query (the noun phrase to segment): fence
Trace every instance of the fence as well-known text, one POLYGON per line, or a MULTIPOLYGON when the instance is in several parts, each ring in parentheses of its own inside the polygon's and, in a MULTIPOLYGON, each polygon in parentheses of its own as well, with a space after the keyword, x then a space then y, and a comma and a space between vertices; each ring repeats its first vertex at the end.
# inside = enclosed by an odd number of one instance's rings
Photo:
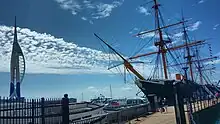
POLYGON ((104 106, 96 105, 98 104, 84 103, 69 103, 69 99, 66 93, 62 99, 47 99, 43 98, 39 99, 11 99, 4 97, 0 98, 0 124, 70 124, 68 123, 77 124, 93 123, 104 124, 108 124, 125 122, 129 120, 137 117, 147 112, 148 105, 139 105, 131 107, 114 112, 104 112, 103 109, 104 106))
POLYGON ((62 124, 68 124, 69 122, 69 101, 67 93, 66 95, 65 93, 64 98, 60 99, 43 99, 45 98, 37 99, 11 99, 3 97, 2 99, 0 96, 0 124, 62 124))

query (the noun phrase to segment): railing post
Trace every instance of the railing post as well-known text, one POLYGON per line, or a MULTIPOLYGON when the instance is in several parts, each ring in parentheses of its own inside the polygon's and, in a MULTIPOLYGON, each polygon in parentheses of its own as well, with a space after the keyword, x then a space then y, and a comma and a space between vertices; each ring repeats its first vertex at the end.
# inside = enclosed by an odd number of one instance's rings
POLYGON ((64 94, 64 98, 62 98, 62 124, 69 124, 69 103, 68 94, 64 94))
POLYGON ((196 112, 196 108, 195 103, 196 105, 196 100, 194 96, 193 99, 192 97, 194 111, 192 112, 196 112))
POLYGON ((35 108, 34 104, 34 100, 33 98, 31 103, 32 103, 31 109, 32 107, 32 124, 34 124, 35 120, 34 122, 35 118, 34 120, 34 115, 35 111, 33 110, 35 109, 34 106, 35 108))
POLYGON ((203 108, 202 101, 202 91, 200 89, 200 97, 199 95, 200 99, 199 103, 200 101, 200 105, 201 111, 203 109, 202 106, 203 108))
POLYGON ((196 99, 197 111, 199 111, 200 110, 199 105, 199 100, 198 93, 196 93, 196 99))
POLYGON ((120 124, 119 113, 118 111, 117 114, 117 123, 120 124))
POLYGON ((44 107, 45 103, 45 99, 43 98, 41 98, 41 123, 44 124, 45 124, 45 105, 44 107))

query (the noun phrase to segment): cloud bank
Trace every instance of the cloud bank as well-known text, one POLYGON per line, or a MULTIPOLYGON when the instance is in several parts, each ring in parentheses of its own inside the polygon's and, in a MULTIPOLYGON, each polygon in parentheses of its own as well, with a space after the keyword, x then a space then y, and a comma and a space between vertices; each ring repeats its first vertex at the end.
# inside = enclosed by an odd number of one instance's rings
MULTIPOLYGON (((72 42, 68 42, 61 38, 57 38, 49 34, 44 33, 40 33, 31 30, 27 28, 21 28, 17 27, 19 43, 23 51, 26 61, 27 73, 47 73, 64 74, 97 73, 111 73, 107 69, 109 62, 109 54, 96 50, 85 47, 81 47, 77 45, 72 42)), ((0 25, 0 72, 9 72, 11 52, 12 48, 13 36, 13 27, 3 26, 5 25, 0 25)), ((110 59, 110 61, 114 62, 116 60, 110 59)))

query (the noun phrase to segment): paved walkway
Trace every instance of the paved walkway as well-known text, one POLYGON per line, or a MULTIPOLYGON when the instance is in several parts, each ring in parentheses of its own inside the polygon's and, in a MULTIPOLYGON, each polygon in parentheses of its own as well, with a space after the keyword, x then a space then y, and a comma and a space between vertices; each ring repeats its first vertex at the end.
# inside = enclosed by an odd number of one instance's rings
MULTIPOLYGON (((131 121, 130 120, 130 124, 175 124, 175 118, 174 107, 168 107, 168 112, 165 114, 158 112, 155 113, 151 115, 149 115, 145 117, 140 117, 138 122, 137 120, 136 122, 136 119, 131 121)), ((128 124, 129 124, 129 122, 125 123, 128 124)))
MULTIPOLYGON (((138 118, 138 122, 136 119, 132 120, 131 121, 126 123, 127 124, 176 124, 176 121, 174 108, 175 107, 171 106, 169 107, 168 108, 168 113, 163 113, 157 112, 151 115, 146 115, 148 116, 138 118)), ((203 103, 202 104, 192 103, 195 104, 195 110, 193 107, 193 110, 194 112, 199 111, 198 107, 200 108, 202 107, 204 110, 204 107, 201 106, 204 106, 205 106, 206 109, 209 105, 209 107, 213 105, 215 105, 210 103, 208 106, 208 101, 206 100, 201 102, 203 103)), ((187 119, 188 121, 188 116, 186 111, 186 121, 187 119)), ((185 107, 185 111, 186 110, 186 106, 183 107, 185 107)), ((220 98, 219 101, 220 103, 220 98)), ((188 122, 186 123, 188 124, 188 122)))

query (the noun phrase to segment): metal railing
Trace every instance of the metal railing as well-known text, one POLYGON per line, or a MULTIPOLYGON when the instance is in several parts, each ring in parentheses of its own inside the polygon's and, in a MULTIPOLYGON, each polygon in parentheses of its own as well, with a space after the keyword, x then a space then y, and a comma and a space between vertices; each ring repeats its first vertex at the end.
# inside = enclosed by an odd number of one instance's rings
POLYGON ((113 112, 104 112, 102 106, 96 104, 88 103, 69 103, 69 99, 66 93, 62 99, 47 99, 43 98, 39 99, 10 99, 6 97, 0 97, 0 124, 70 124, 68 123, 76 124, 97 123, 102 124, 100 123, 105 123, 109 124, 123 122, 136 118, 148 112, 148 105, 140 105, 132 106, 122 110, 113 112), (84 110, 85 107, 90 108, 84 110), (98 113, 100 110, 103 113, 98 113), (83 117, 81 113, 84 113, 83 117), (97 113, 94 114, 95 110, 97 113), (78 117, 79 114, 79 119, 78 117))
POLYGON ((62 122, 62 115, 64 114, 62 110, 62 105, 63 107, 62 100, 60 99, 47 99, 43 98, 39 99, 10 99, 5 97, 1 98, 0 96, 0 123, 3 124, 41 124, 56 123, 58 124, 62 122))

